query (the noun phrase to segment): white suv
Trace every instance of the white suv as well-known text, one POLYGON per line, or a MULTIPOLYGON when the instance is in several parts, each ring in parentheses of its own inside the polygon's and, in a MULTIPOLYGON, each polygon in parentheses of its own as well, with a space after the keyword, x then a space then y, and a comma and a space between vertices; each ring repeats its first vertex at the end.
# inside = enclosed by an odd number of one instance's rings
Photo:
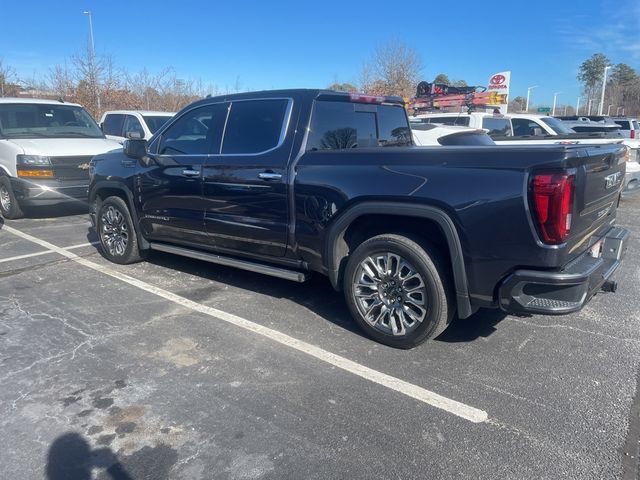
POLYGON ((93 118, 80 105, 50 100, 18 98, 0 98, 0 212, 5 218, 12 219, 20 218, 23 214, 23 207, 55 204, 70 201, 87 200, 89 177, 89 163, 93 156, 121 147, 117 142, 106 139, 93 118))
POLYGON ((107 138, 123 143, 128 136, 149 140, 155 132, 171 118, 175 115, 175 112, 146 111, 130 110, 119 110, 117 111, 108 111, 104 113, 100 122, 101 127, 107 138))

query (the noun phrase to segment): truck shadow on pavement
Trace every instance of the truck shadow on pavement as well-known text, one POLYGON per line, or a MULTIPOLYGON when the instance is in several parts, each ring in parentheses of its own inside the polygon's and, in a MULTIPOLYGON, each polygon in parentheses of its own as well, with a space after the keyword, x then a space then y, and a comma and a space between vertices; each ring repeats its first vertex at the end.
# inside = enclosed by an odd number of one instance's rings
POLYGON ((103 469, 106 475, 102 475, 98 478, 110 478, 114 480, 133 480, 117 457, 110 448, 101 448, 92 450, 88 442, 78 433, 71 432, 62 435, 53 442, 49 449, 46 468, 46 480, 89 480, 93 478, 92 470, 98 468, 103 469))
MULTIPOLYGON (((327 279, 319 275, 315 275, 307 283, 294 284, 289 281, 232 268, 159 252, 151 252, 145 261, 155 265, 230 286, 275 298, 286 299, 304 307, 320 317, 352 333, 368 339, 353 320, 341 293, 334 290, 327 279)), ((448 329, 435 340, 449 343, 470 342, 482 337, 487 337, 496 331, 496 325, 508 315, 499 310, 482 309, 467 319, 454 318, 448 329)), ((191 300, 199 302, 208 300, 212 293, 212 287, 204 287, 200 289, 189 289, 177 293, 191 300)), ((88 237, 93 241, 95 234, 90 230, 88 237)))
POLYGON ((78 202, 58 204, 59 205, 43 206, 36 208, 28 208, 24 210, 25 218, 32 219, 41 219, 62 217, 80 215, 87 215, 89 211, 89 207, 87 203, 78 201, 78 202))

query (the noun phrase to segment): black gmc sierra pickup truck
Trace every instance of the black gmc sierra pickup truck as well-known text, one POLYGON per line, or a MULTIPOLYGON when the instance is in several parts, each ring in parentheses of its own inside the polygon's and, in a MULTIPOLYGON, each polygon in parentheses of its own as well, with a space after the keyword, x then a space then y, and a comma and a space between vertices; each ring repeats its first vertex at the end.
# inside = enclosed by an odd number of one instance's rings
POLYGON ((130 138, 122 150, 95 156, 91 163, 89 196, 95 224, 106 259, 123 264, 139 261, 150 250, 167 252, 301 282, 314 271, 327 276, 336 290, 342 290, 354 319, 373 339, 395 347, 410 348, 443 332, 455 314, 465 319, 482 306, 516 314, 562 314, 578 310, 599 290, 615 291, 616 283, 610 279, 624 255, 629 232, 614 225, 625 168, 624 149, 617 145, 584 146, 413 146, 407 116, 400 97, 376 97, 319 90, 283 90, 238 94, 202 99, 183 109, 148 142, 130 138))

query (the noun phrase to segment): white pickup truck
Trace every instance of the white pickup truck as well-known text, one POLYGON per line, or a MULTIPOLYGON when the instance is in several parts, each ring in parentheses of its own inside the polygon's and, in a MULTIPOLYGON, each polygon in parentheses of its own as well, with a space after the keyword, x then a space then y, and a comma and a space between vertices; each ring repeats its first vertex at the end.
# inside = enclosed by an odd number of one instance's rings
POLYGON ((608 136, 601 133, 594 133, 576 132, 569 128, 560 120, 554 117, 532 114, 512 114, 502 115, 482 112, 442 113, 437 112, 409 116, 415 143, 419 145, 425 124, 434 124, 461 127, 466 127, 470 129, 484 129, 497 145, 534 145, 557 144, 600 144, 623 143, 628 147, 628 160, 625 177, 625 195, 640 190, 640 140, 608 136))

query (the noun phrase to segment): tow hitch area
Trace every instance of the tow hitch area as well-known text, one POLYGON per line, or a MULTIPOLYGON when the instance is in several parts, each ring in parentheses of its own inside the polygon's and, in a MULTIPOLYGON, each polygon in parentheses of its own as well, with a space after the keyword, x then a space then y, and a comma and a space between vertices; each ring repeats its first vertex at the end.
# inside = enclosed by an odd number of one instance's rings
POLYGON ((603 284, 601 288, 602 291, 611 293, 615 293, 617 289, 618 286, 617 281, 610 280, 606 280, 603 284))

